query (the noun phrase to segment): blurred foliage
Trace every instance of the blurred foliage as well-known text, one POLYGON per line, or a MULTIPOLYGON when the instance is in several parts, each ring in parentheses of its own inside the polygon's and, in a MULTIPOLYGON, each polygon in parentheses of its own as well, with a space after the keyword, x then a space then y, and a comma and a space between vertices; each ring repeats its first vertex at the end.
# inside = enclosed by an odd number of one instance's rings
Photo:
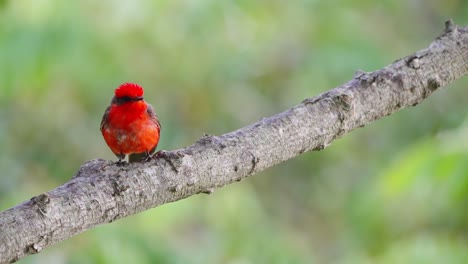
MULTIPOLYGON (((452 17, 458 25, 468 25, 468 2, 460 0, 434 1, 305 0, 291 1, 148 1, 98 1, 0 1, 0 170, 0 209, 4 210, 67 181, 85 161, 96 158, 116 159, 105 144, 98 129, 101 117, 116 87, 123 82, 136 82, 145 87, 146 100, 154 105, 163 125, 160 149, 175 149, 191 144, 204 133, 222 134, 283 110, 349 80, 357 69, 373 71, 426 46, 442 31, 444 21, 452 17)), ((208 196, 198 196, 154 209, 87 232, 25 259, 20 263, 461 263, 468 258, 468 126, 466 104, 468 79, 464 78, 438 92, 416 108, 407 109, 347 135, 322 152, 307 153, 240 183, 223 188, 208 196)))

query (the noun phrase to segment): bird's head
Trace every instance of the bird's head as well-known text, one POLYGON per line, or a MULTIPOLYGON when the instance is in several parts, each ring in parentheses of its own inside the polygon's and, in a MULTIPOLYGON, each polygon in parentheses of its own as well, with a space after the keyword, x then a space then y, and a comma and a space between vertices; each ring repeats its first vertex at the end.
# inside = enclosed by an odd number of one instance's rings
POLYGON ((139 101, 143 100, 143 95, 144 91, 142 87, 137 84, 131 83, 125 83, 121 85, 115 90, 115 95, 114 99, 117 104, 134 101, 139 101))

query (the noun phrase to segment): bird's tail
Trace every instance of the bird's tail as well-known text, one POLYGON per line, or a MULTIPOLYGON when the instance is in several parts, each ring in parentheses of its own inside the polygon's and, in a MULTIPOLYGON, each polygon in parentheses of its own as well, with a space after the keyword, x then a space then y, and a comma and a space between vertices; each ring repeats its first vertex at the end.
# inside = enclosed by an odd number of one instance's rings
POLYGON ((141 152, 143 153, 134 153, 129 155, 129 160, 128 158, 129 163, 136 162, 140 162, 144 160, 147 156, 146 152, 141 152))

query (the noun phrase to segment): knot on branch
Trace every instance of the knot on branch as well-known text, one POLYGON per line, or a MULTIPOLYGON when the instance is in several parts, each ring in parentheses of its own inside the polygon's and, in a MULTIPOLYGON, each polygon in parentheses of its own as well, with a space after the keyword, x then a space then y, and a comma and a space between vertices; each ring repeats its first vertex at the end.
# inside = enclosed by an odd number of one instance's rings
MULTIPOLYGON (((198 179, 193 178, 189 178, 185 183, 179 182, 181 181, 174 183, 169 183, 165 189, 171 193, 174 193, 187 192, 187 190, 183 190, 195 185, 198 181, 198 179)), ((206 190, 201 190, 203 191, 199 191, 198 193, 207 193, 206 190)), ((210 189, 212 193, 215 190, 211 189, 210 189)))
POLYGON ((223 140, 222 140, 218 137, 214 135, 206 134, 206 133, 196 142, 201 145, 207 147, 209 146, 218 150, 219 151, 222 149, 226 148, 226 145, 223 140))
POLYGON ((182 151, 170 151, 160 150, 162 151, 158 151, 155 155, 155 157, 168 163, 173 171, 178 174, 181 164, 182 166, 182 159, 186 154, 182 151))
POLYGON ((326 147, 330 145, 330 142, 324 142, 319 144, 314 148, 312 149, 315 151, 321 151, 325 149, 326 147))
MULTIPOLYGON (((339 132, 338 130, 337 137, 341 136, 349 130, 347 123, 347 120, 351 117, 349 116, 353 115, 354 109, 353 99, 352 95, 343 92, 332 96, 331 98, 333 102, 333 106, 338 110, 338 119, 340 123, 339 132)), ((327 146, 325 144, 322 149, 327 146)))
POLYGON ((32 198, 31 199, 32 203, 36 206, 39 213, 45 216, 47 214, 48 210, 48 206, 50 202, 50 198, 48 194, 47 193, 43 193, 39 195, 32 198))
POLYGON ((72 178, 80 177, 84 177, 92 175, 96 175, 95 174, 103 171, 106 166, 111 164, 111 162, 103 159, 95 159, 87 162, 80 167, 78 171, 72 178))
MULTIPOLYGON (((30 254, 36 254, 42 251, 43 248, 47 246, 47 243, 49 243, 50 233, 48 234, 40 235, 38 241, 34 243, 27 245, 25 249, 24 250, 25 253, 30 254)), ((18 260, 13 260, 16 261, 18 260)))
POLYGON ((408 56, 404 59, 406 63, 407 66, 415 70, 417 70, 421 68, 421 60, 426 57, 430 55, 431 55, 431 51, 427 50, 423 50, 409 56, 408 56))
POLYGON ((203 190, 198 193, 208 194, 208 195, 213 193, 214 192, 214 188, 210 188, 203 190))
POLYGON ((451 19, 449 19, 449 20, 445 22, 445 33, 457 33, 457 26, 455 25, 453 20, 451 19))
POLYGON ((368 84, 366 85, 373 84, 375 81, 375 77, 373 74, 373 72, 365 72, 361 70, 357 69, 354 75, 354 79, 358 80, 362 84, 368 84))
POLYGON ((332 99, 337 107, 341 110, 339 111, 342 112, 349 113, 353 108, 352 100, 352 96, 349 95, 345 93, 341 93, 332 98, 332 99))
POLYGON ((411 56, 410 56, 407 61, 407 66, 411 68, 416 70, 420 68, 420 63, 419 56, 415 55, 411 56))
POLYGON ((360 78, 367 75, 367 72, 363 71, 359 69, 357 70, 356 71, 354 75, 354 78, 357 79, 362 79, 360 78))
POLYGON ((39 253, 42 249, 42 246, 36 243, 30 245, 28 245, 25 250, 25 253, 31 254, 35 254, 39 253))
POLYGON ((250 175, 254 173, 258 163, 261 160, 251 152, 248 152, 249 156, 250 154, 251 167, 248 173, 248 175, 250 175))
POLYGON ((113 190, 112 195, 113 197, 118 196, 120 196, 130 188, 131 187, 127 185, 122 183, 123 182, 119 179, 123 176, 117 175, 116 177, 111 180, 112 188, 113 190))
POLYGON ((430 92, 430 93, 425 96, 427 96, 431 93, 437 89, 442 86, 440 79, 438 76, 434 76, 434 77, 429 78, 428 83, 428 85, 427 85, 430 92))
POLYGON ((168 187, 167 188, 168 191, 173 193, 178 192, 182 189, 183 186, 180 184, 174 184, 176 185, 172 185, 168 187))

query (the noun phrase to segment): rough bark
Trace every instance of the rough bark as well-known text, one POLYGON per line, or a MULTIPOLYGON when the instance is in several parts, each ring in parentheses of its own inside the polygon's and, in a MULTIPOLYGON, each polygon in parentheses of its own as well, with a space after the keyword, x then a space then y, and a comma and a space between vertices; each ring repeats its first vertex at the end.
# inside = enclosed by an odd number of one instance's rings
POLYGON ((436 90, 467 74, 468 68, 468 27, 461 28, 448 21, 445 30, 429 47, 397 61, 379 70, 370 73, 358 72, 352 80, 323 94, 306 100, 294 107, 271 117, 263 118, 254 124, 220 136, 205 135, 193 145, 182 149, 160 153, 153 161, 145 163, 135 163, 118 166, 112 162, 99 159, 86 162, 71 180, 55 189, 34 197, 30 200, 0 213, 0 263, 14 262, 28 255, 37 253, 51 245, 99 225, 167 203, 175 201, 200 193, 211 193, 214 189, 240 180, 255 173, 310 150, 322 150, 334 140, 356 128, 364 126, 375 120, 388 115, 402 108, 417 105, 436 90))

